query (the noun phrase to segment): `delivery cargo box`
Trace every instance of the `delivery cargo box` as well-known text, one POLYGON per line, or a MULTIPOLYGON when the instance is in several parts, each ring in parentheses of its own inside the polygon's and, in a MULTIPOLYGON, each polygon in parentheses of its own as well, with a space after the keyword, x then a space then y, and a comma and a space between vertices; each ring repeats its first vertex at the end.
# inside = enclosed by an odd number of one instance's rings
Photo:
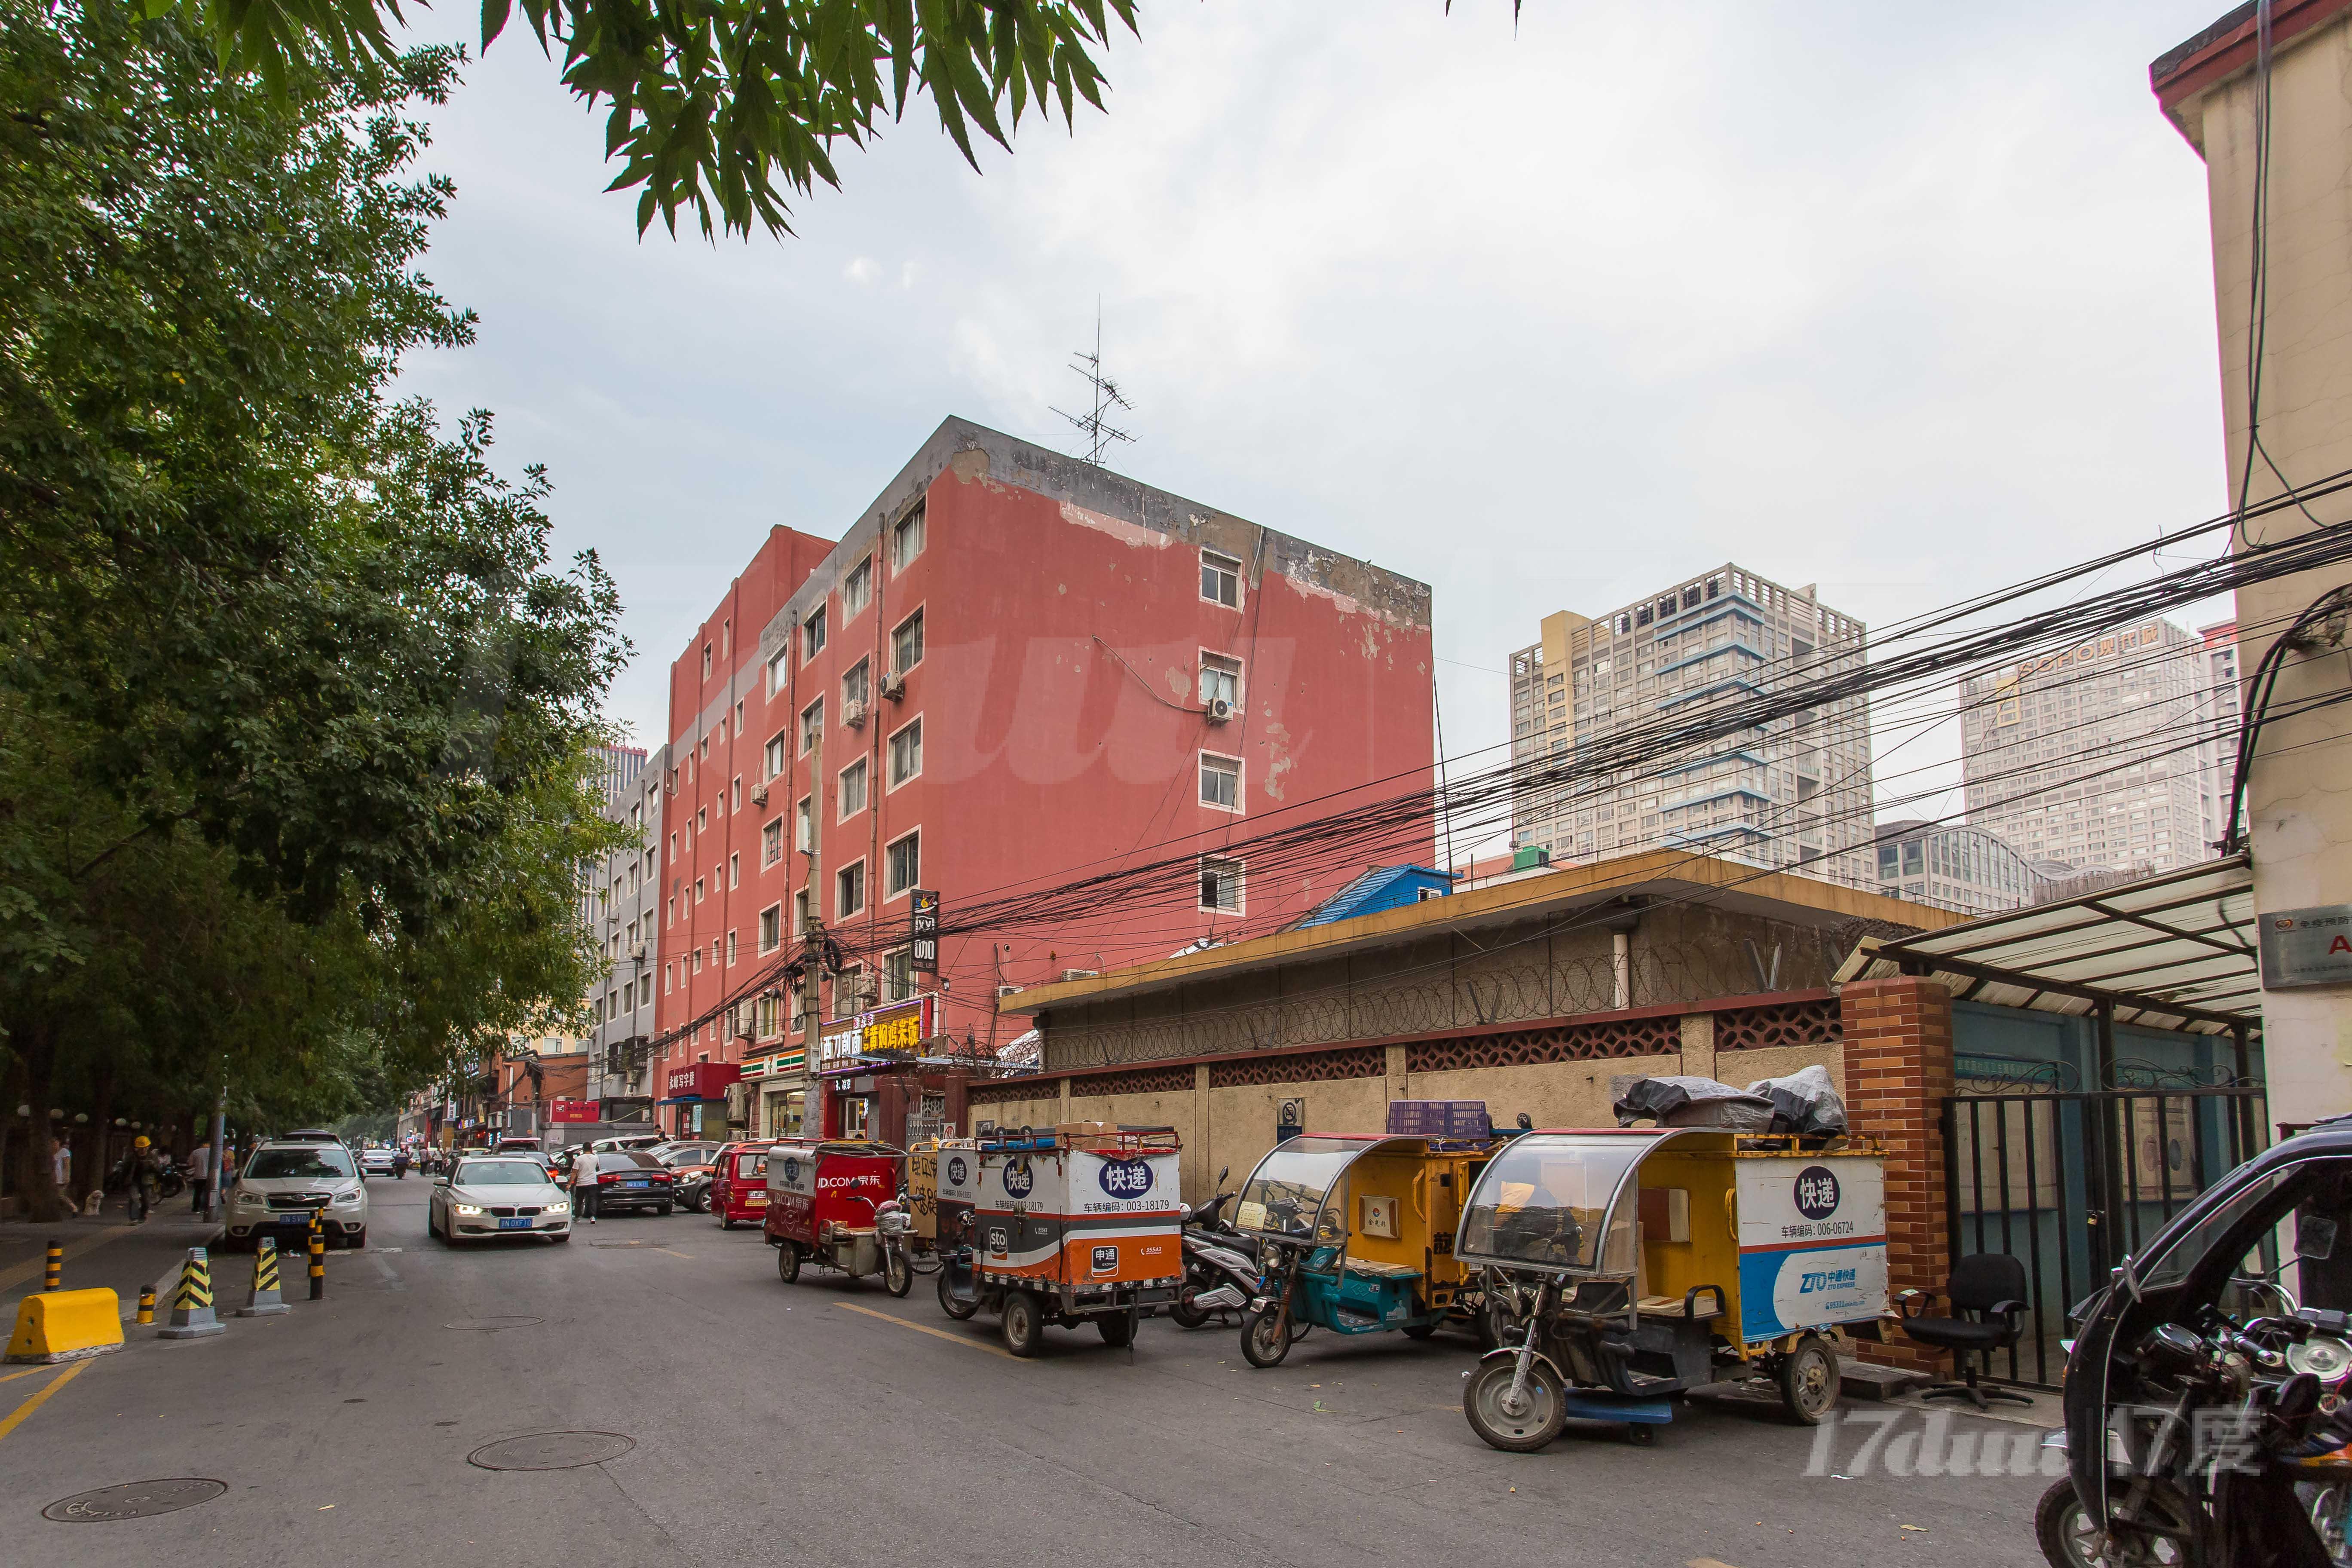
POLYGON ((965 1149, 941 1148, 938 1177, 940 1205, 966 1200, 971 1205, 975 1264, 982 1277, 1076 1288, 1164 1283, 1182 1277, 1181 1226, 1185 1208, 1180 1188, 1180 1141, 1172 1128, 1115 1128, 1094 1122, 1082 1131, 1042 1131, 982 1137, 965 1149), (971 1170, 957 1168, 968 1152, 971 1170))

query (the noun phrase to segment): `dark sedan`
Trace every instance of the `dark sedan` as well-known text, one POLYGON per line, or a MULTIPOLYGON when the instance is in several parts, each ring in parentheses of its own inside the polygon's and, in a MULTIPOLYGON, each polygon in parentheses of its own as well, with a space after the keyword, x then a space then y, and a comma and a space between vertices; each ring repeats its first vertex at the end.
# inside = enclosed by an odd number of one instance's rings
POLYGON ((652 1209, 666 1215, 671 1212, 677 1200, 672 1171, 653 1155, 629 1151, 607 1151, 597 1153, 597 1202, 600 1216, 631 1209, 652 1209))
POLYGON ((673 1173, 677 1202, 690 1212, 700 1210, 706 1205, 714 1167, 712 1163, 719 1146, 713 1143, 686 1143, 667 1146, 655 1155, 673 1173))

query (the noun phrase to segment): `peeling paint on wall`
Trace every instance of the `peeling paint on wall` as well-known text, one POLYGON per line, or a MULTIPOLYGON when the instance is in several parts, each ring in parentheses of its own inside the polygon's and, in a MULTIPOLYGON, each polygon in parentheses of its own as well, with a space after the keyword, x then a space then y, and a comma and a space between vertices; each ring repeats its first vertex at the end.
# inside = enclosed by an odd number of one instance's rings
POLYGON ((1064 521, 1106 533, 1129 545, 1165 549, 1178 542, 1172 536, 1087 509, 1064 500, 1058 509, 1064 521))

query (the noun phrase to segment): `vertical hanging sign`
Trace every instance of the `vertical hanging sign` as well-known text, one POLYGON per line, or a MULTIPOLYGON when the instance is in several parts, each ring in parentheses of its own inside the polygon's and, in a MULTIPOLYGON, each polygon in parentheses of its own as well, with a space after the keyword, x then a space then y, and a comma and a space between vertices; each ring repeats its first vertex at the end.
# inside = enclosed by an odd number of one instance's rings
POLYGON ((939 969, 937 931, 939 924, 940 895, 938 891, 917 889, 912 891, 910 916, 911 929, 911 968, 914 972, 936 974, 939 969))

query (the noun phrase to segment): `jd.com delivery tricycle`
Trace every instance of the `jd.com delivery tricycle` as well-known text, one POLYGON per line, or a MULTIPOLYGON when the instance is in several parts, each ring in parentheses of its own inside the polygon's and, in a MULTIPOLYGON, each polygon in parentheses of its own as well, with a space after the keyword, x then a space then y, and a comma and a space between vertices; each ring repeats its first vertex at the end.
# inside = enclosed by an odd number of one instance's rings
POLYGON ((1464 1412, 1482 1439, 1501 1450, 1535 1452, 1558 1436, 1568 1416, 1624 1424, 1637 1439, 1673 1417, 1669 1396, 1698 1386, 1759 1375, 1772 1378, 1792 1419, 1813 1426, 1835 1405, 1841 1375, 1835 1343, 1844 1325, 1874 1327, 1887 1307, 1884 1157, 1874 1144, 1849 1142, 1807 1150, 1798 1139, 1696 1129, 1645 1128, 1528 1132, 1505 1146, 1486 1166, 1465 1203, 1454 1252, 1465 1264, 1482 1267, 1504 1343, 1485 1357, 1465 1384, 1464 1412))
POLYGON ((765 1237, 778 1251, 778 1276, 787 1284, 796 1281, 804 1263, 837 1270, 854 1279, 878 1274, 892 1295, 904 1297, 912 1284, 907 1253, 890 1243, 889 1233, 904 1216, 899 1196, 906 1152, 884 1143, 848 1140, 786 1140, 767 1148, 765 1237))

